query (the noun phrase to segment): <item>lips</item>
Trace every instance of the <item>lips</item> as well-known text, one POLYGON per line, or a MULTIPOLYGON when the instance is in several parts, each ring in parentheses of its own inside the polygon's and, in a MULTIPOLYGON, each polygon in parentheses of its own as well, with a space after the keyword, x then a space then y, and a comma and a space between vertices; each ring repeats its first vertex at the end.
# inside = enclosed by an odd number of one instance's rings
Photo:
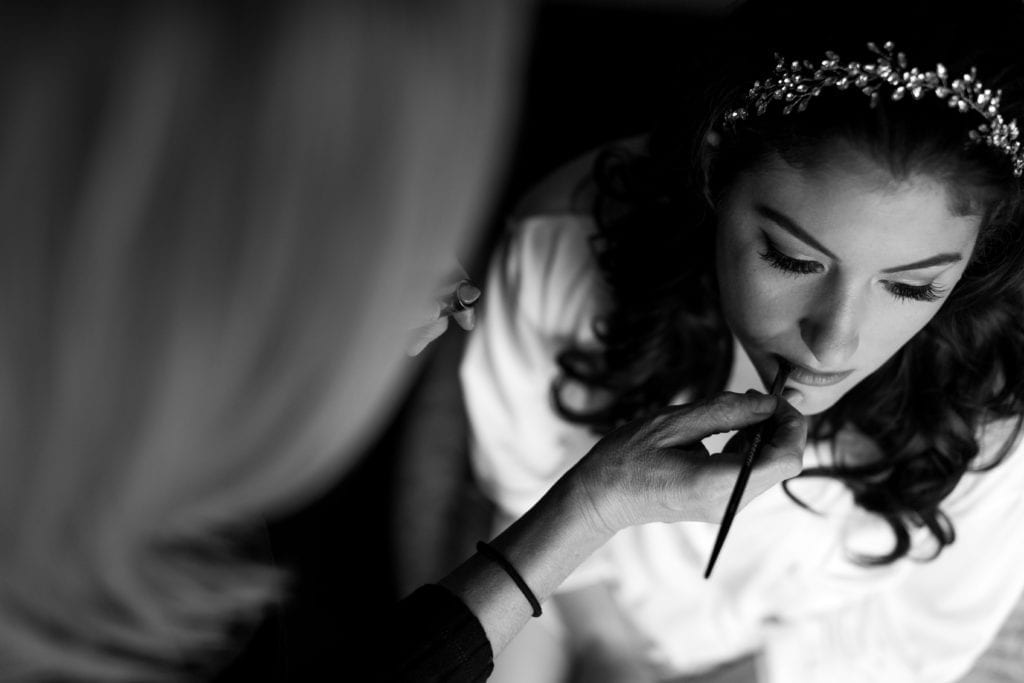
POLYGON ((789 380, 800 384, 811 386, 828 386, 836 384, 840 382, 852 374, 853 370, 849 370, 838 372, 826 373, 816 372, 790 361, 794 367, 789 376, 789 380))

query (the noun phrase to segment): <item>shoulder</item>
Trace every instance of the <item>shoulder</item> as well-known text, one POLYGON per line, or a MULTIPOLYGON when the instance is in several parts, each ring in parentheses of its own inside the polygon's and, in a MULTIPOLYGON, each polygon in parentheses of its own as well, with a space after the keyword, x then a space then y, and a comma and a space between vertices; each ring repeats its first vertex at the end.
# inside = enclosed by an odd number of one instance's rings
POLYGON ((596 161, 602 151, 610 147, 622 147, 628 149, 641 149, 643 138, 635 137, 612 142, 608 145, 592 149, 557 167, 530 189, 515 206, 508 217, 507 239, 524 262, 544 269, 548 275, 565 275, 593 264, 589 243, 598 230, 591 211, 596 193, 592 172, 596 161))
POLYGON ((507 228, 507 248, 521 269, 529 271, 527 277, 535 281, 562 281, 583 270, 588 270, 597 267, 590 244, 597 231, 595 221, 589 214, 555 213, 551 214, 538 214, 509 220, 507 228))
POLYGON ((518 316, 539 330, 559 336, 584 326, 596 314, 603 299, 603 280, 590 243, 597 230, 593 218, 586 214, 555 213, 531 215, 510 220, 500 258, 501 289, 509 299, 506 303, 514 307, 518 316))
MULTIPOLYGON (((500 291, 511 298, 518 315, 544 333, 555 336, 588 337, 580 330, 589 330, 591 321, 607 307, 607 289, 592 248, 592 241, 598 231, 591 209, 594 193, 591 170, 603 147, 590 150, 552 171, 523 196, 509 215, 499 258, 500 291)), ((640 148, 642 139, 629 139, 611 144, 640 148)))

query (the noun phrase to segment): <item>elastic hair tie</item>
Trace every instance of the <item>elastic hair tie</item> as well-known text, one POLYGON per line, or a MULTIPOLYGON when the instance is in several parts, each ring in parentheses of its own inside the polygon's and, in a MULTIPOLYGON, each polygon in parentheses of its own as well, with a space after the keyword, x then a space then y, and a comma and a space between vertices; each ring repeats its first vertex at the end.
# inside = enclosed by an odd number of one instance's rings
POLYGON ((483 541, 479 541, 476 545, 477 552, 481 555, 497 563, 508 574, 524 595, 529 603, 533 611, 532 617, 539 617, 542 613, 541 605, 534 594, 521 576, 507 559, 500 553, 492 547, 483 541))

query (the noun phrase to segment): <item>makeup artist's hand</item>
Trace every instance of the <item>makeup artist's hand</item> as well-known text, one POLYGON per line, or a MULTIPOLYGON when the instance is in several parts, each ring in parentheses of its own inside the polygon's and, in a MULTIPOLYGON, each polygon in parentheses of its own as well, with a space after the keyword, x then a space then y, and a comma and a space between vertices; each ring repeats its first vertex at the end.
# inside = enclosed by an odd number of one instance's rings
POLYGON ((665 408, 654 416, 626 424, 605 436, 566 476, 574 479, 581 492, 582 506, 598 528, 611 533, 632 525, 654 522, 697 521, 720 522, 737 477, 744 453, 727 447, 724 453, 711 455, 699 441, 712 434, 733 431, 772 418, 777 425, 752 470, 741 506, 780 481, 795 476, 801 471, 803 452, 806 441, 806 419, 783 399, 755 392, 744 394, 724 393, 702 402, 665 408))
POLYGON ((463 273, 463 277, 456 277, 435 290, 433 299, 420 311, 415 327, 412 331, 407 352, 409 356, 416 356, 433 341, 447 330, 450 317, 464 330, 472 330, 475 324, 475 311, 472 306, 479 298, 482 292, 463 273))

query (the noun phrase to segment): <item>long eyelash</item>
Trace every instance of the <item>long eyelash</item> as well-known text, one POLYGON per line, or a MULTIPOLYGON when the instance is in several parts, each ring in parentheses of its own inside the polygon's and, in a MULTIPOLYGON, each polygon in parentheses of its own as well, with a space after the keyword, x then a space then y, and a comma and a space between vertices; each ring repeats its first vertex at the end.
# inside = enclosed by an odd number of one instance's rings
POLYGON ((886 285, 891 295, 901 301, 912 300, 916 301, 933 302, 939 300, 946 289, 931 284, 920 286, 907 285, 903 283, 891 282, 886 285))
POLYGON ((766 250, 758 253, 761 258, 775 268, 788 272, 798 274, 811 274, 821 272, 822 268, 819 264, 813 261, 809 261, 794 259, 786 255, 777 249, 770 241, 766 240, 766 250))
MULTIPOLYGON (((766 239, 764 252, 757 252, 761 258, 773 267, 786 272, 796 274, 811 274, 821 272, 821 265, 813 261, 794 259, 781 252, 771 241, 766 239)), ((895 282, 888 282, 886 287, 892 296, 901 301, 914 301, 933 302, 939 300, 945 292, 944 288, 937 286, 933 283, 926 285, 918 286, 895 282)))

